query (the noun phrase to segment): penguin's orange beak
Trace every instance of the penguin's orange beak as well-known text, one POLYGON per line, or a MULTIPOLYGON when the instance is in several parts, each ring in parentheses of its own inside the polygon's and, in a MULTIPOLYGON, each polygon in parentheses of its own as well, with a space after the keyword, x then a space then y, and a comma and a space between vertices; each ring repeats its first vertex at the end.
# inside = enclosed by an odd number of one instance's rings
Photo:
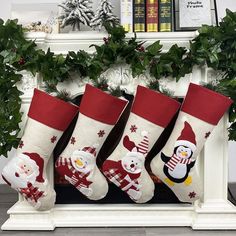
POLYGON ((186 157, 188 155, 187 152, 181 152, 181 155, 186 157))

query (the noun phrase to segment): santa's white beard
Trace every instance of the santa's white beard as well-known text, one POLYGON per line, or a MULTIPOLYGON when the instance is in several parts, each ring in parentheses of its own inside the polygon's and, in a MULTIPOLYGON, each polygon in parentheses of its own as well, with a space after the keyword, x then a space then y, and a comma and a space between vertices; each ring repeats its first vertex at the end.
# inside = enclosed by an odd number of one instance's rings
POLYGON ((30 183, 34 184, 36 179, 36 174, 38 173, 34 173, 30 175, 29 176, 24 173, 20 173, 22 172, 18 166, 17 165, 16 160, 13 161, 11 160, 4 170, 2 174, 11 185, 12 188, 26 188, 28 183, 30 183))

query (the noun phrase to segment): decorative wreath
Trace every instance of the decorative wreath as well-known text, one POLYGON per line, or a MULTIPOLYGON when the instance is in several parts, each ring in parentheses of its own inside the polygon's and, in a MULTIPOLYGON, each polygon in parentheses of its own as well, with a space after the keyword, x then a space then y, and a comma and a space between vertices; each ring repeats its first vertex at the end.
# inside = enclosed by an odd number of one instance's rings
POLYGON ((219 26, 210 26, 204 25, 198 30, 199 35, 190 41, 190 48, 180 47, 175 44, 166 52, 162 52, 162 45, 157 41, 145 48, 143 46, 144 42, 138 41, 136 37, 126 40, 126 33, 122 26, 116 24, 115 27, 103 23, 109 37, 103 39, 104 43, 100 46, 96 45, 90 45, 95 48, 95 54, 89 54, 83 50, 76 52, 71 51, 65 56, 61 55, 56 55, 48 49, 47 53, 37 47, 36 42, 25 39, 24 30, 21 25, 17 24, 17 20, 0 21, 0 122, 1 126, 0 139, 0 155, 7 156, 7 152, 18 145, 19 141, 18 135, 20 130, 19 124, 23 115, 20 111, 21 103, 21 94, 16 85, 22 78, 22 76, 19 72, 25 70, 30 72, 34 75, 39 72, 45 83, 47 91, 55 93, 62 99, 69 100, 68 93, 57 89, 57 83, 69 79, 71 75, 76 73, 81 80, 85 78, 90 78, 94 85, 103 90, 107 90, 114 95, 120 96, 121 92, 119 88, 115 89, 110 89, 105 79, 101 79, 100 75, 113 65, 119 63, 127 63, 130 67, 134 78, 144 73, 148 72, 153 79, 148 83, 148 87, 155 90, 160 91, 160 87, 159 80, 164 77, 170 77, 178 81, 187 74, 191 73, 194 66, 207 66, 220 73, 219 78, 208 84, 203 85, 211 89, 230 97, 234 100, 234 104, 230 107, 229 118, 231 124, 229 128, 229 140, 236 140, 236 13, 226 10, 227 14, 222 20, 219 26))

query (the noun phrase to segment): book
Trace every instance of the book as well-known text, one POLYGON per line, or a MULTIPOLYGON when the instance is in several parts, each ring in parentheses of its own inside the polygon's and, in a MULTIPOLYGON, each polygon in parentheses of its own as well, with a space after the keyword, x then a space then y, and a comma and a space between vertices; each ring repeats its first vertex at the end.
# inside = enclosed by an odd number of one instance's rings
POLYGON ((146 12, 145 10, 146 6, 146 1, 144 0, 133 0, 133 18, 134 32, 145 32, 146 18, 146 12))
POLYGON ((158 32, 158 0, 146 0, 146 31, 149 32, 158 32))
POLYGON ((191 28, 195 29, 199 27, 203 24, 211 25, 212 23, 211 10, 211 5, 209 0, 179 0, 179 20, 180 28, 191 28))
POLYGON ((125 31, 129 32, 133 32, 133 0, 121 0, 120 7, 121 10, 119 11, 121 12, 120 21, 121 25, 124 27, 125 31))
POLYGON ((172 15, 172 0, 159 0, 159 31, 162 32, 168 32, 172 31, 173 24, 172 15))

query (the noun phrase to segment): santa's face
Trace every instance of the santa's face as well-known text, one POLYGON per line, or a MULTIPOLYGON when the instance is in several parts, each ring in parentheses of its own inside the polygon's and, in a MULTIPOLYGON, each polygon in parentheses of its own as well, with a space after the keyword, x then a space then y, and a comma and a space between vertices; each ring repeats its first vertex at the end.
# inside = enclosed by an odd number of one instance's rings
POLYGON ((34 170, 32 166, 25 160, 20 160, 20 161, 18 165, 19 169, 18 173, 23 176, 26 175, 24 176, 29 176, 33 174, 34 170))
POLYGON ((72 164, 74 168, 80 172, 85 173, 86 173, 94 169, 95 163, 95 158, 92 154, 82 151, 75 151, 72 155, 71 160, 72 158, 72 164))
POLYGON ((123 168, 129 173, 136 174, 141 173, 142 170, 144 166, 144 158, 142 154, 137 152, 129 152, 126 156, 122 158, 121 163, 123 168))
POLYGON ((4 169, 4 173, 3 174, 6 178, 13 188, 25 188, 29 182, 33 184, 35 183, 36 179, 39 174, 39 169, 35 161, 31 160, 28 156, 24 154, 20 154, 17 158, 12 159, 4 169))
POLYGON ((192 153, 192 150, 190 148, 183 146, 179 146, 176 150, 176 155, 182 159, 189 159, 187 158, 191 157, 192 153))

